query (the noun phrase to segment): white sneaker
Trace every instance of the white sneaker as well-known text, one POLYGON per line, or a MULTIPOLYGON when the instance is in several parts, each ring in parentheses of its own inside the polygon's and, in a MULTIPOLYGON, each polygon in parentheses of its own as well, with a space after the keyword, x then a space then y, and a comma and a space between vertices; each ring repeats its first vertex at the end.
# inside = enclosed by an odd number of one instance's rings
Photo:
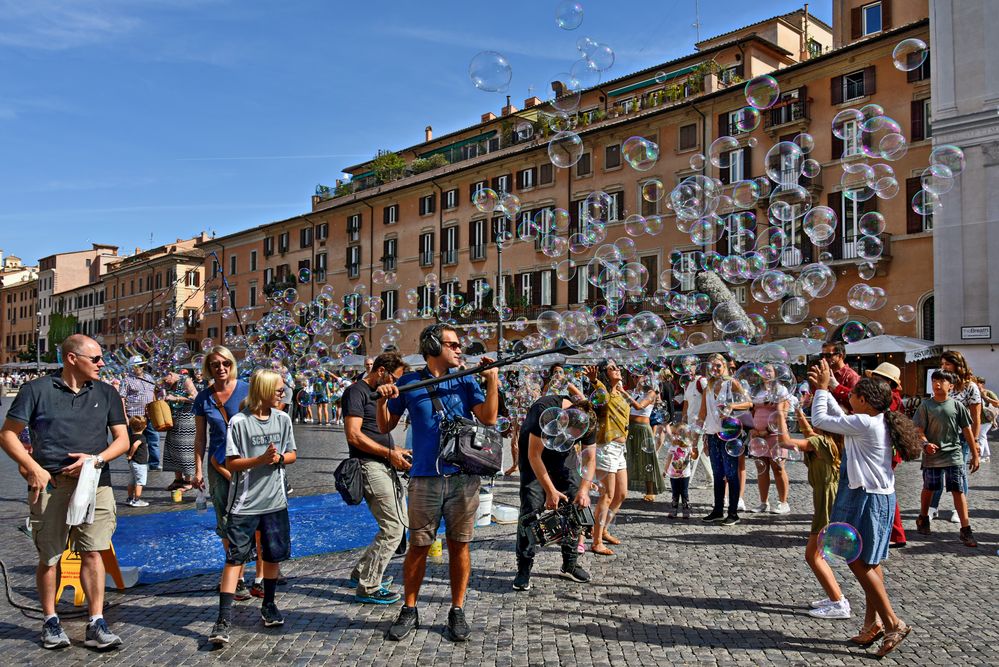
POLYGON ((828 598, 812 601, 809 606, 813 609, 821 608, 832 605, 837 603, 828 598))
POLYGON ((134 503, 134 499, 132 498, 128 498, 124 503, 125 505, 130 506, 135 506, 134 503))
POLYGON ((772 511, 774 514, 783 515, 789 514, 791 511, 791 509, 788 502, 778 502, 776 506, 772 511))
POLYGON ((816 608, 809 611, 809 615, 816 618, 827 619, 847 619, 852 617, 852 612, 848 602, 845 598, 839 602, 823 607, 816 608))
POLYGON ((738 511, 746 511, 746 506, 744 500, 740 497, 738 504, 738 511))
POLYGON ((937 519, 939 512, 938 508, 930 507, 928 511, 928 516, 930 519, 932 521, 937 519))
POLYGON ((755 506, 749 510, 752 513, 766 513, 770 511, 770 506, 768 502, 761 502, 759 505, 755 506))
POLYGON ((149 502, 139 499, 133 499, 130 506, 137 507, 149 507, 149 502))
POLYGON ((951 516, 950 522, 956 524, 960 524, 960 518, 959 514, 957 510, 954 510, 951 516))

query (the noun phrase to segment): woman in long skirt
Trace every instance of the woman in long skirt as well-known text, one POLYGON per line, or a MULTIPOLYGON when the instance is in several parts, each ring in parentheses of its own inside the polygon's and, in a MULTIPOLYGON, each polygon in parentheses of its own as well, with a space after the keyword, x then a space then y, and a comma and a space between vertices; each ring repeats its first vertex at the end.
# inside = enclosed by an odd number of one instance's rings
POLYGON ((195 435, 195 421, 192 409, 194 399, 197 395, 197 390, 190 376, 171 373, 166 377, 167 393, 165 399, 170 404, 173 426, 167 433, 163 453, 163 471, 175 472, 175 480, 166 488, 171 491, 178 489, 184 491, 191 490, 195 471, 194 439, 195 435))
POLYGON ((649 502, 655 501, 656 495, 665 491, 666 487, 661 463, 657 454, 656 440, 650 422, 650 416, 656 402, 658 394, 654 385, 642 377, 635 377, 629 373, 629 383, 633 385, 624 395, 631 406, 630 410, 626 452, 628 469, 629 489, 635 491, 645 491, 644 501, 649 502))

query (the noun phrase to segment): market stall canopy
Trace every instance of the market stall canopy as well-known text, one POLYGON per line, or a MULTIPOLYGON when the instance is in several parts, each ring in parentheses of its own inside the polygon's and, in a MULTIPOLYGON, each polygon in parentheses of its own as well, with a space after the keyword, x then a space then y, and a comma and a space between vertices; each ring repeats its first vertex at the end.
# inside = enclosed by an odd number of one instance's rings
POLYGON ((846 351, 848 355, 870 355, 900 353, 904 353, 906 362, 910 362, 935 356, 941 354, 941 348, 932 341, 902 336, 890 335, 879 335, 846 345, 846 351))

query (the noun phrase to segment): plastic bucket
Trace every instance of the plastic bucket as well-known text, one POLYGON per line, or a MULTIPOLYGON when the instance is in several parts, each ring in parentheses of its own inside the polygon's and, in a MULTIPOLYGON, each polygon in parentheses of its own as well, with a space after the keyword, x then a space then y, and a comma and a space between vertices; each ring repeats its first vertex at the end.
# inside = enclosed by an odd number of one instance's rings
POLYGON ((493 494, 489 493, 479 493, 479 506, 476 513, 475 526, 486 526, 490 525, 492 517, 493 494))

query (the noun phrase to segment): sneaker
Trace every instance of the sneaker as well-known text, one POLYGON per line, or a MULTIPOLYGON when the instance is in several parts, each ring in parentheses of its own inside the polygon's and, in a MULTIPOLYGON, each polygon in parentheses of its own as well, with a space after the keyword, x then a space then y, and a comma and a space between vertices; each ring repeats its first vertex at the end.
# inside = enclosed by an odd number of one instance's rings
POLYGON ((706 523, 720 522, 724 520, 724 515, 720 512, 711 512, 710 514, 702 518, 701 520, 706 523))
POLYGON ((56 617, 50 619, 43 624, 42 632, 41 636, 42 646, 47 649, 58 649, 67 647, 71 645, 71 641, 63 629, 58 618, 56 617))
POLYGON ((917 532, 922 535, 931 535, 931 518, 927 515, 919 515, 916 520, 916 524, 917 532))
POLYGON ((674 501, 671 506, 671 510, 667 514, 667 518, 676 518, 678 515, 678 510, 679 506, 678 502, 674 501))
POLYGON ((280 611, 274 602, 262 604, 260 615, 265 627, 270 627, 281 626, 285 623, 284 618, 280 611))
POLYGON ((513 589, 519 591, 526 591, 531 589, 531 573, 530 568, 520 567, 518 570, 517 574, 514 579, 512 586, 513 589))
POLYGON ((727 515, 727 517, 721 521, 721 525, 725 526, 729 526, 738 524, 741 520, 737 514, 727 515))
POLYGON ((468 640, 471 630, 466 620, 463 609, 459 607, 452 607, 449 613, 447 625, 448 634, 451 640, 457 642, 463 642, 468 640))
POLYGON ((685 520, 689 520, 691 515, 691 508, 689 503, 684 503, 682 510, 682 518, 685 520))
POLYGON ((567 568, 564 564, 561 569, 560 574, 561 577, 569 579, 578 583, 588 583, 591 578, 590 574, 578 564, 575 564, 567 568))
POLYGON ((209 636, 209 642, 216 645, 223 645, 229 643, 230 639, 229 630, 230 632, 231 624, 227 619, 219 618, 213 626, 209 636))
POLYGON ((824 607, 838 603, 827 597, 823 599, 810 602, 810 608, 815 609, 824 607))
POLYGON ((86 629, 85 644, 86 646, 103 650, 114 648, 120 646, 122 642, 121 638, 115 634, 111 632, 106 622, 102 617, 92 623, 88 624, 86 629))
MULTIPOLYGON (((749 510, 752 513, 767 513, 771 511, 770 507, 769 502, 761 502, 759 505, 755 506, 749 510)), ((744 508, 740 507, 739 509, 741 510, 744 508)))
POLYGON ((410 634, 411 631, 420 627, 418 611, 416 607, 403 606, 398 617, 388 631, 387 638, 393 641, 400 641, 410 634))
POLYGON ((959 534, 961 540, 965 546, 973 548, 977 547, 978 544, 973 535, 970 525, 969 526, 961 528, 959 534))
POLYGON ((149 502, 139 499, 133 499, 130 505, 133 507, 149 507, 149 502))
POLYGON ((746 506, 743 498, 739 499, 737 510, 741 512, 746 510, 746 506))
POLYGON ((959 514, 957 510, 953 510, 951 517, 950 522, 956 524, 960 524, 961 522, 959 514))
POLYGON ((244 581, 241 578, 237 583, 237 585, 234 594, 234 601, 245 601, 251 598, 251 594, 249 590, 246 586, 244 581))
POLYGON ((134 499, 130 497, 126 501, 122 501, 124 505, 129 506, 133 506, 134 499))
POLYGON ((778 502, 776 506, 771 512, 778 515, 785 515, 790 513, 791 509, 789 503, 785 502, 778 502))
POLYGON ((262 583, 254 582, 250 589, 250 595, 253 597, 262 599, 265 595, 262 583))
POLYGON ((822 607, 815 608, 809 611, 809 615, 815 618, 828 619, 847 619, 852 617, 852 612, 849 602, 845 599, 822 607))
MULTIPOLYGON (((381 582, 381 588, 386 588, 393 583, 394 579, 392 576, 384 576, 381 582)), ((348 587, 356 589, 359 585, 359 580, 354 578, 350 578, 348 582, 348 587)))
POLYGON ((939 512, 938 508, 934 507, 930 507, 928 511, 928 515, 931 521, 937 519, 939 512))
POLYGON ((401 599, 401 594, 383 587, 373 593, 364 595, 359 594, 355 594, 355 601, 360 603, 375 604, 380 604, 384 605, 393 604, 401 599))

